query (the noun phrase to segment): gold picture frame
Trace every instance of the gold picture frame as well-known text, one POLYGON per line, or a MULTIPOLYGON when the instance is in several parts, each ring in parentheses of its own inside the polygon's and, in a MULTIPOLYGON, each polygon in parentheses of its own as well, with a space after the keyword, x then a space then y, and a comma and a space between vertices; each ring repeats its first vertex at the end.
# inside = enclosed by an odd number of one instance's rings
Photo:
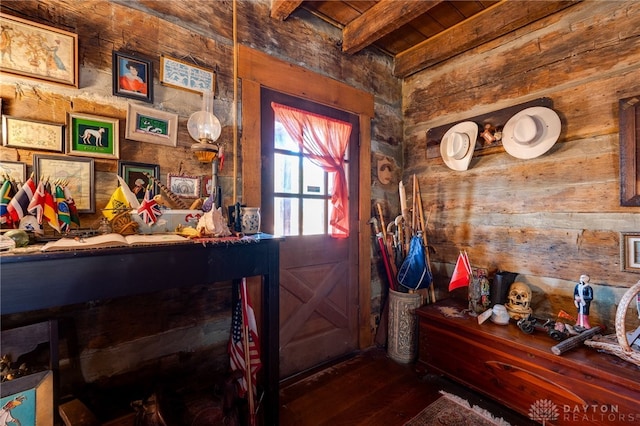
POLYGON ((94 172, 94 159, 90 158, 63 156, 42 155, 34 154, 33 159, 34 174, 39 179, 47 179, 52 182, 58 179, 66 181, 70 192, 73 197, 79 213, 95 213, 94 172))
POLYGON ((0 71, 19 76, 71 86, 78 88, 78 35, 73 33, 33 22, 13 16, 0 13, 0 22, 3 32, 7 31, 11 45, 11 49, 0 57, 0 71))
POLYGON ((64 153, 64 124, 45 122, 2 115, 2 142, 4 146, 15 148, 21 148, 33 150, 40 150, 64 153))
POLYGON ((82 156, 101 158, 119 159, 119 119, 85 114, 68 113, 68 141, 66 149, 66 153, 82 156))
POLYGON ((160 60, 160 84, 197 93, 202 93, 206 91, 215 92, 216 78, 215 72, 211 69, 206 68, 174 58, 165 55, 161 55, 160 60))
POLYGON ((640 273, 640 233, 621 233, 620 243, 621 247, 621 270, 627 272, 640 273))

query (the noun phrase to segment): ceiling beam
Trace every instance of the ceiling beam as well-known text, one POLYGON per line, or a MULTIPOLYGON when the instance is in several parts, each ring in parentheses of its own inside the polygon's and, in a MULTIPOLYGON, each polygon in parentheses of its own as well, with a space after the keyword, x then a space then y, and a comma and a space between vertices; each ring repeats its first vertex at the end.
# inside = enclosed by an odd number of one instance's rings
POLYGON ((353 54, 372 44, 381 38, 385 36, 421 15, 427 12, 438 4, 443 2, 441 0, 427 1, 403 0, 381 0, 372 7, 344 27, 343 31, 342 50, 344 53, 353 54))
POLYGON ((398 54, 395 59, 394 75, 399 78, 405 78, 412 74, 442 62, 464 52, 509 33, 579 2, 581 0, 559 1, 537 1, 503 0, 466 20, 428 39, 412 48, 398 54))
POLYGON ((290 14, 298 8, 302 4, 302 0, 271 0, 271 8, 270 17, 275 19, 284 20, 288 18, 290 14))

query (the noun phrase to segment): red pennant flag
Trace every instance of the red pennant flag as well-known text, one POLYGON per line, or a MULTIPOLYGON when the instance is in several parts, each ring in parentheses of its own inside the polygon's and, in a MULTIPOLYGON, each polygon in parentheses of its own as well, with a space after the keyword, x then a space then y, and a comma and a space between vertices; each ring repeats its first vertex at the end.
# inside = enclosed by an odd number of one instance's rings
POLYGON ((466 252, 460 252, 459 256, 456 263, 451 279, 449 286, 449 292, 457 288, 462 287, 468 286, 472 277, 472 273, 470 263, 466 252))

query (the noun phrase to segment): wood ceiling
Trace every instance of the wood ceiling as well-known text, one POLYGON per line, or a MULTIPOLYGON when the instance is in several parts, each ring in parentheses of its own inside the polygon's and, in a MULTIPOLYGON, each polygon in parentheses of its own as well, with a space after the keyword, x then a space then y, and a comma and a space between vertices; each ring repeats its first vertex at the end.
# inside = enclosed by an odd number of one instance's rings
POLYGON ((271 18, 285 20, 298 9, 303 9, 342 30, 342 51, 346 54, 354 54, 370 45, 395 58, 394 75, 399 78, 403 78, 513 31, 574 4, 579 0, 560 1, 548 0, 543 1, 503 0, 458 0, 452 1, 426 0, 272 0, 271 18))

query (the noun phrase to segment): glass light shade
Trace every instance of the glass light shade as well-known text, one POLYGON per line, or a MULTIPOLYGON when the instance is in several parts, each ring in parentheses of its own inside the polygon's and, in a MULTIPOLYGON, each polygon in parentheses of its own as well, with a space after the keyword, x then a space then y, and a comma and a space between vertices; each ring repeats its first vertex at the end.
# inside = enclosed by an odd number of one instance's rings
POLYGON ((219 120, 213 113, 213 94, 210 90, 203 93, 203 102, 202 110, 192 114, 188 120, 187 125, 188 132, 193 139, 201 143, 213 143, 220 137, 221 131, 221 125, 219 120))

